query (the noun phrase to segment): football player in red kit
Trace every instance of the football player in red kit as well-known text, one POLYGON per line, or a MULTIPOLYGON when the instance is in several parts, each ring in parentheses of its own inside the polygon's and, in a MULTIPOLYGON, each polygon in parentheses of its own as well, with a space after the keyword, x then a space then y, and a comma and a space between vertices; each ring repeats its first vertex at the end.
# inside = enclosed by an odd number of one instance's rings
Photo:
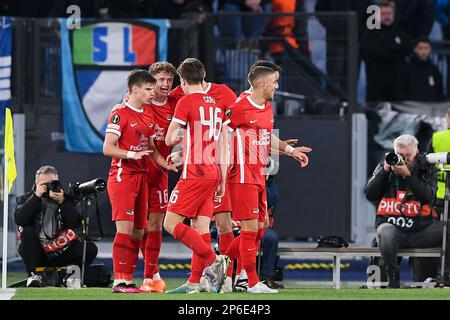
POLYGON ((232 167, 228 177, 229 181, 231 201, 233 210, 233 219, 241 222, 241 232, 239 237, 235 238, 225 253, 233 259, 240 255, 243 267, 246 271, 248 276, 248 293, 275 293, 279 291, 271 289, 259 281, 256 271, 256 259, 257 245, 264 232, 267 211, 266 204, 265 178, 268 156, 270 152, 271 146, 290 155, 301 163, 302 168, 308 164, 308 157, 302 151, 309 152, 309 148, 301 147, 295 148, 275 137, 272 133, 274 121, 272 107, 269 101, 273 99, 278 83, 280 69, 276 69, 264 66, 256 66, 251 69, 248 78, 252 88, 252 93, 231 106, 226 112, 227 120, 223 123, 234 133, 232 163, 232 167))
MULTIPOLYGON (((219 244, 219 251, 223 253, 234 238, 234 235, 232 231, 231 208, 231 204, 228 190, 227 190, 222 198, 214 202, 214 206, 213 213, 218 232, 220 237, 219 244)), ((223 84, 210 83, 205 81, 206 74, 206 70, 204 70, 205 76, 202 82, 202 87, 205 93, 214 98, 214 99, 222 109, 223 112, 236 101, 236 95, 227 85, 223 84)), ((194 255, 191 262, 191 276, 189 281, 192 283, 196 283, 200 280, 201 272, 205 267, 197 264, 202 259, 199 259, 194 255)), ((222 292, 232 292, 232 279, 233 265, 231 261, 227 272, 227 276, 222 287, 222 292)), ((170 96, 176 99, 181 99, 185 94, 179 85, 170 93, 170 96)), ((207 290, 208 286, 204 278, 201 278, 200 286, 202 291, 207 290)), ((205 239, 206 243, 211 243, 210 236, 209 239, 205 239)), ((224 138, 227 138, 227 132, 224 132, 224 138)))
MULTIPOLYGON (((171 195, 164 223, 164 229, 194 251, 194 256, 202 260, 197 265, 208 266, 200 271, 199 278, 204 273, 212 291, 218 292, 221 288, 228 265, 228 258, 222 255, 216 256, 205 238, 210 235, 209 230, 209 223, 212 215, 214 198, 218 199, 223 197, 226 185, 226 164, 222 163, 219 166, 219 157, 223 156, 224 150, 219 150, 222 126, 223 111, 214 98, 204 92, 202 85, 204 74, 204 66, 198 59, 188 58, 178 68, 182 88, 186 96, 179 100, 171 123, 166 136, 166 144, 171 147, 178 142, 178 132, 185 128, 183 143, 182 175, 171 195), (192 227, 187 226, 183 222, 187 218, 191 219, 192 227)), ((199 292, 199 282, 189 282, 167 293, 192 293, 199 292)))
MULTIPOLYGON (((141 248, 144 258, 144 280, 140 290, 147 292, 162 292, 166 289, 166 285, 159 273, 158 262, 162 241, 162 226, 168 203, 168 171, 153 161, 150 160, 148 176, 149 199, 148 208, 149 215, 147 229, 141 242, 141 248)), ((161 155, 166 159, 172 150, 165 143, 166 133, 173 116, 177 100, 168 96, 171 89, 176 72, 175 66, 168 62, 156 62, 150 66, 149 71, 152 76, 156 79, 156 84, 154 89, 155 95, 148 106, 153 116, 155 123, 155 133, 154 142, 161 155)))
POLYGON ((112 219, 116 224, 117 232, 113 244, 113 260, 114 276, 113 293, 136 293, 141 292, 132 282, 132 277, 138 257, 139 249, 139 242, 143 235, 147 222, 147 209, 148 195, 147 180, 148 162, 150 157, 160 165, 168 169, 176 171, 176 167, 166 165, 165 160, 155 147, 153 142, 154 128, 154 119, 146 106, 154 96, 154 88, 156 80, 145 70, 133 70, 128 77, 129 100, 124 105, 115 107, 108 120, 103 148, 104 155, 112 157, 108 180, 108 192, 112 210, 112 219))

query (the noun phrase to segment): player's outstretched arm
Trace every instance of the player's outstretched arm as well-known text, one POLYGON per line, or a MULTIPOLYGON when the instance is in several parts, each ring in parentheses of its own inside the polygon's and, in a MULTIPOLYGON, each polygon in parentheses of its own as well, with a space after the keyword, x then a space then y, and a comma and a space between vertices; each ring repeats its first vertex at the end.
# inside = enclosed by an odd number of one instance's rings
POLYGON ((312 149, 308 147, 303 146, 294 148, 292 145, 298 142, 298 139, 289 139, 285 141, 280 140, 278 137, 273 134, 271 136, 271 149, 277 151, 280 155, 286 154, 293 157, 295 159, 300 162, 301 167, 306 167, 309 162, 308 156, 305 154, 312 151, 312 149))
POLYGON ((105 136, 103 147, 103 155, 111 157, 121 159, 129 159, 140 160, 145 156, 149 156, 152 151, 150 150, 141 151, 137 152, 125 150, 118 147, 117 144, 119 137, 117 134, 108 132, 105 136))

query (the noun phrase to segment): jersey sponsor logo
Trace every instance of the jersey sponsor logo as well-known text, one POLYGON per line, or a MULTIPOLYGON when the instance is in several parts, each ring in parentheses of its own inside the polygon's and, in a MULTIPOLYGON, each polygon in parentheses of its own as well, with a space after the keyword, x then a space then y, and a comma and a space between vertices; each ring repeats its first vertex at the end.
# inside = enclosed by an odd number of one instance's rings
POLYGON ((130 146, 130 151, 144 151, 149 149, 149 143, 148 139, 145 135, 141 134, 140 139, 140 144, 137 146, 130 146))
POLYGON ((126 213, 128 215, 133 216, 134 214, 134 210, 127 210, 126 213))
POLYGON ((216 209, 218 208, 223 205, 222 204, 222 203, 213 207, 216 209))
POLYGON ((138 123, 135 123, 131 124, 131 127, 135 127, 137 124, 138 123))
POLYGON ((232 110, 228 109, 225 111, 225 115, 228 117, 230 117, 232 112, 230 111, 232 110))
POLYGON ((157 141, 164 141, 165 139, 165 134, 164 136, 165 130, 165 129, 161 127, 157 124, 155 124, 155 134, 154 139, 157 141))
POLYGON ((171 121, 173 117, 174 116, 170 115, 167 117, 167 120, 171 121))
POLYGON ((167 204, 160 206, 160 210, 161 209, 165 208, 169 205, 167 204))
POLYGON ((263 146, 270 145, 271 139, 271 132, 265 129, 263 129, 259 131, 260 140, 253 140, 252 143, 254 145, 261 145, 263 146))
POLYGON ((114 115, 111 121, 111 122, 115 124, 119 122, 120 122, 120 116, 118 115, 114 115))
POLYGON ((252 211, 253 214, 259 214, 259 208, 254 208, 252 211))
POLYGON ((251 125, 252 124, 257 122, 259 120, 250 120, 251 125))

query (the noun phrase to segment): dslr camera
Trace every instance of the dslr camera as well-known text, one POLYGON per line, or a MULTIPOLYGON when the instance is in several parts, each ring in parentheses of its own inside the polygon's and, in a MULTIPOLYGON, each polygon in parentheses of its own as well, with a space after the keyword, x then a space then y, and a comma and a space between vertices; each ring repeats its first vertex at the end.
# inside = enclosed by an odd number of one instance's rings
POLYGON ((50 191, 55 192, 61 192, 62 188, 62 185, 60 181, 58 180, 51 180, 44 184, 47 186, 47 192, 43 194, 43 196, 48 197, 50 191))
POLYGON ((74 199, 80 199, 102 192, 106 190, 106 181, 101 178, 97 178, 83 183, 77 182, 73 183, 69 183, 69 195, 74 199))
POLYGON ((403 155, 392 152, 390 153, 389 153, 385 156, 385 160, 388 165, 393 166, 401 165, 404 161, 404 159, 403 155))

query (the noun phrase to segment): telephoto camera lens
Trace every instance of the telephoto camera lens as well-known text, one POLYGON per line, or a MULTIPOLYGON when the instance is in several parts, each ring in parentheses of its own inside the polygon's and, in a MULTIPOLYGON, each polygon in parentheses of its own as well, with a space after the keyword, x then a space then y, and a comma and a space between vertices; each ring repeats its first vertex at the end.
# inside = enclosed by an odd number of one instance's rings
POLYGON ((386 155, 385 160, 388 165, 393 166, 401 165, 403 161, 403 159, 401 155, 391 152, 386 155))

